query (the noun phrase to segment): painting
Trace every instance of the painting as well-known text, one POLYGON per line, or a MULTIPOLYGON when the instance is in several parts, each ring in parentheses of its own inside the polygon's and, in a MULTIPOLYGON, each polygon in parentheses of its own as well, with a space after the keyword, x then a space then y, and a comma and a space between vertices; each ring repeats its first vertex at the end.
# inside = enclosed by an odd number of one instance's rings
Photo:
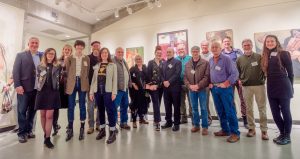
POLYGON ((222 30, 216 31, 206 32, 206 40, 210 42, 210 43, 212 42, 216 42, 214 41, 221 43, 222 43, 222 39, 224 39, 226 37, 230 37, 232 40, 233 42, 233 30, 231 29, 225 29, 227 30, 222 30))
POLYGON ((126 48, 126 61, 128 65, 129 69, 130 68, 135 65, 135 60, 134 60, 136 55, 140 55, 143 59, 144 61, 144 47, 134 47, 130 48, 126 48))
POLYGON ((175 31, 162 33, 158 33, 157 36, 157 45, 161 46, 162 48, 162 58, 166 59, 166 51, 168 47, 173 47, 176 54, 176 47, 179 45, 183 45, 185 49, 186 54, 189 54, 188 49, 188 31, 186 30, 178 30, 180 31, 175 31))
POLYGON ((291 29, 287 30, 283 30, 273 31, 266 32, 254 33, 255 45, 257 54, 258 53, 262 53, 263 47, 263 43, 266 36, 270 34, 275 35, 276 35, 284 50, 289 51, 291 55, 293 67, 294 75, 297 79, 298 81, 300 78, 300 29, 291 29))

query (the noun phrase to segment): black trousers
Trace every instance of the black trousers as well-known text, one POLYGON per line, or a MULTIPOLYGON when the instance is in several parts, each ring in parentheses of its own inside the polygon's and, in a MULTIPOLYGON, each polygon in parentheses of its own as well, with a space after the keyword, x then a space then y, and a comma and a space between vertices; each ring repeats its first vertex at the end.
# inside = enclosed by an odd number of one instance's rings
POLYGON ((292 118, 290 108, 290 98, 272 98, 268 97, 273 118, 277 126, 280 131, 280 134, 289 136, 291 132, 292 124, 292 118))
POLYGON ((53 127, 56 127, 58 124, 59 113, 59 109, 54 109, 53 118, 53 127))
POLYGON ((163 88, 158 88, 157 90, 153 91, 149 91, 151 98, 153 106, 154 118, 154 122, 158 123, 159 122, 161 121, 160 109, 161 101, 163 93, 163 88))
POLYGON ((168 123, 172 123, 172 104, 174 108, 174 125, 179 125, 180 123, 180 111, 181 97, 180 86, 176 87, 171 87, 171 86, 168 88, 164 88, 163 96, 164 98, 165 110, 166 114, 165 119, 167 122, 168 123))

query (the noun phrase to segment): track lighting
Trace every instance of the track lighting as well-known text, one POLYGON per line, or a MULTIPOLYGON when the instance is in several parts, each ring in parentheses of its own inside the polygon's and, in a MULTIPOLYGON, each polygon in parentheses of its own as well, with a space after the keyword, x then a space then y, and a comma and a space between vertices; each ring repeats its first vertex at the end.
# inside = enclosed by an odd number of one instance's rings
POLYGON ((130 16, 133 12, 132 7, 131 9, 128 5, 126 9, 128 13, 130 16))
POLYGON ((119 9, 116 9, 114 14, 116 19, 117 18, 119 17, 119 9))

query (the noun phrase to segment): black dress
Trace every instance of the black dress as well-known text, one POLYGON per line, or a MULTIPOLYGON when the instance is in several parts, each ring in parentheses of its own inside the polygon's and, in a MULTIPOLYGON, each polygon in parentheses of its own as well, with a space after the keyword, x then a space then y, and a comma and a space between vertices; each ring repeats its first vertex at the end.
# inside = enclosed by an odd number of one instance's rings
POLYGON ((65 93, 66 85, 67 78, 66 75, 67 74, 66 69, 64 62, 64 60, 61 60, 62 69, 61 74, 61 76, 59 84, 60 99, 61 101, 61 108, 68 108, 68 94, 65 93))
POLYGON ((38 110, 44 110, 59 109, 60 107, 60 94, 59 90, 54 90, 52 84, 52 70, 53 66, 52 64, 48 64, 47 67, 47 72, 45 84, 44 84, 42 89, 40 90, 42 91, 38 91, 36 97, 35 109, 38 110))

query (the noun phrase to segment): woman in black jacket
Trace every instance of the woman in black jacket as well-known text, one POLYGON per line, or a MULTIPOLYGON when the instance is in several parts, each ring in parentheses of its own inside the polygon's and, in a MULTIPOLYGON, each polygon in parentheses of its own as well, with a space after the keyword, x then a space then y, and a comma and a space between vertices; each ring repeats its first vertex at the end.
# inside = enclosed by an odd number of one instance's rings
POLYGON ((267 90, 268 98, 272 112, 273 118, 280 132, 279 136, 273 140, 276 144, 281 145, 289 144, 291 142, 290 137, 291 130, 292 126, 292 118, 290 108, 290 101, 293 96, 294 91, 293 90, 293 79, 294 77, 292 64, 291 57, 289 52, 283 50, 277 37, 273 35, 269 35, 265 37, 262 59, 262 67, 267 77, 267 90))
POLYGON ((144 114, 148 113, 147 112, 149 101, 147 100, 145 86, 146 88, 147 73, 147 69, 145 65, 144 66, 142 56, 138 55, 136 56, 135 57, 135 66, 131 67, 129 71, 130 71, 130 75, 132 80, 132 88, 129 89, 131 101, 130 107, 132 115, 133 124, 133 128, 137 128, 136 119, 139 114, 140 124, 148 124, 148 123, 144 118, 144 114))
POLYGON ((60 107, 59 81, 60 77, 61 68, 58 62, 56 57, 56 53, 55 49, 51 48, 50 48, 45 51, 45 52, 40 64, 37 69, 38 75, 38 80, 36 100, 35 107, 36 110, 40 110, 41 118, 41 122, 44 133, 44 139, 45 139, 44 143, 48 148, 52 148, 55 146, 51 143, 50 139, 50 136, 52 128, 53 120, 53 115, 54 109, 59 109, 60 107))

